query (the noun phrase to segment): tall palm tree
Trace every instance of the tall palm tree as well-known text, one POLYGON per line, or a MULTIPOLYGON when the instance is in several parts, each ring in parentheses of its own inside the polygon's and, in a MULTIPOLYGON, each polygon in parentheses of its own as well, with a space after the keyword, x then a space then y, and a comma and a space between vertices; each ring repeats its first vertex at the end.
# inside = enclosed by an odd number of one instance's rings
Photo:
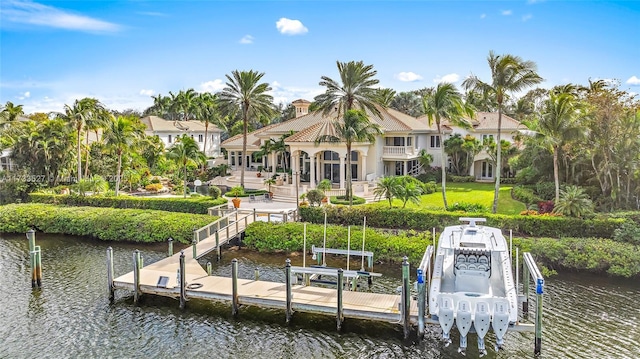
POLYGON ((273 103, 273 97, 267 93, 271 88, 266 82, 260 83, 264 74, 253 70, 247 71, 243 71, 233 70, 231 75, 226 75, 227 80, 226 86, 219 95, 225 109, 231 114, 235 114, 239 111, 241 115, 243 123, 243 146, 242 153, 243 159, 241 169, 241 179, 240 184, 244 189, 244 184, 248 126, 250 120, 256 121, 263 117, 271 117, 274 112, 273 103))
POLYGON ((316 145, 322 142, 341 143, 345 143, 347 150, 347 171, 346 169, 347 181, 346 196, 349 201, 349 205, 352 205, 352 186, 351 163, 351 151, 353 143, 358 142, 367 142, 374 143, 377 135, 381 134, 380 126, 371 122, 363 110, 348 110, 344 115, 342 121, 336 121, 334 124, 335 135, 322 135, 315 139, 316 145))
POLYGON ((414 117, 418 117, 422 115, 422 111, 421 98, 416 93, 412 92, 401 92, 396 94, 391 102, 389 107, 414 117))
POLYGON ((390 107, 396 95, 396 91, 392 89, 388 88, 380 88, 375 91, 377 97, 376 102, 385 108, 390 107))
POLYGON ((106 127, 104 138, 106 145, 114 149, 118 159, 116 174, 116 180, 115 195, 118 196, 120 187, 122 170, 122 156, 125 150, 133 144, 136 138, 142 134, 134 125, 133 119, 128 117, 119 116, 115 119, 112 115, 110 120, 106 127))
POLYGON ((373 69, 373 65, 366 65, 361 61, 339 62, 338 60, 337 65, 340 77, 341 83, 325 76, 321 77, 320 85, 326 87, 326 92, 313 98, 317 104, 317 108, 326 115, 337 109, 337 119, 341 118, 346 111, 357 108, 369 111, 379 118, 381 115, 379 110, 376 106, 379 102, 378 89, 373 87, 380 82, 373 77, 378 73, 373 69))
POLYGON ((474 117, 474 112, 472 108, 464 103, 462 99, 462 95, 453 84, 444 82, 439 84, 434 90, 424 96, 422 100, 423 108, 424 112, 427 116, 429 125, 436 124, 438 134, 440 142, 442 181, 442 193, 445 210, 448 208, 446 196, 446 162, 444 140, 444 135, 442 125, 442 121, 446 119, 452 124, 458 126, 466 128, 470 127, 470 123, 465 118, 465 116, 474 117))
POLYGON ((213 124, 220 129, 226 130, 226 126, 219 110, 219 100, 218 95, 207 92, 199 93, 195 101, 196 113, 196 117, 199 121, 203 122, 205 126, 204 145, 204 152, 207 153, 208 131, 209 124, 213 124))
POLYGON ((3 122, 9 123, 17 120, 19 116, 24 116, 23 105, 14 105, 11 101, 7 101, 0 111, 0 125, 3 122))
MULTIPOLYGON (((501 126, 506 96, 510 93, 522 91, 529 87, 538 84, 543 80, 537 73, 537 67, 535 63, 531 61, 524 61, 520 57, 508 54, 504 55, 497 55, 491 50, 487 59, 491 71, 492 79, 491 83, 484 82, 474 75, 472 75, 463 81, 463 85, 467 90, 476 91, 495 100, 498 110, 498 127, 496 143, 501 143, 501 126)), ((500 181, 502 170, 501 151, 498 151, 496 176, 494 198, 492 209, 493 214, 497 212, 498 198, 500 186, 500 181)))
POLYGON ((175 144, 168 150, 167 157, 174 160, 180 166, 183 171, 184 177, 184 198, 186 198, 187 190, 186 184, 187 182, 187 165, 196 165, 206 160, 206 156, 200 150, 198 145, 194 139, 185 134, 177 138, 175 144))
POLYGON ((568 93, 552 93, 549 99, 546 101, 544 109, 537 124, 537 131, 541 138, 541 144, 553 154, 553 162, 555 189, 555 203, 558 203, 560 194, 558 160, 558 154, 560 149, 568 139, 575 138, 581 134, 581 129, 576 120, 579 113, 580 104, 572 94, 568 93))
POLYGON ((85 98, 80 100, 76 100, 72 106, 64 105, 64 113, 56 113, 56 117, 65 121, 76 130, 77 138, 77 146, 76 150, 77 162, 77 179, 79 182, 82 177, 81 154, 82 131, 84 130, 87 123, 94 117, 106 112, 104 105, 94 98, 85 98))
POLYGON ((373 192, 376 199, 380 199, 384 197, 389 202, 389 208, 392 208, 392 201, 395 196, 399 191, 397 187, 401 185, 397 177, 393 176, 384 177, 378 180, 373 192))

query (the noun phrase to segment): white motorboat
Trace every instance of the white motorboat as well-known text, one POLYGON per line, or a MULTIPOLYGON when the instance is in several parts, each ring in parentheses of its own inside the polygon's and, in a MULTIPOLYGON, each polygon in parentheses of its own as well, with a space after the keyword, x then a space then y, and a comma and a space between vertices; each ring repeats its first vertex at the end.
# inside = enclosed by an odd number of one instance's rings
POLYGON ((483 218, 460 218, 460 222, 467 222, 460 225, 446 227, 439 238, 429 292, 429 311, 433 319, 438 321, 443 331, 443 338, 448 346, 450 342, 450 332, 455 324, 460 334, 460 346, 458 351, 464 353, 467 346, 467 335, 471 329, 477 333, 478 348, 481 355, 486 354, 484 337, 492 327, 496 337, 496 350, 504 344, 504 337, 509 327, 518 321, 518 300, 507 242, 500 229, 479 225, 487 220, 483 218))

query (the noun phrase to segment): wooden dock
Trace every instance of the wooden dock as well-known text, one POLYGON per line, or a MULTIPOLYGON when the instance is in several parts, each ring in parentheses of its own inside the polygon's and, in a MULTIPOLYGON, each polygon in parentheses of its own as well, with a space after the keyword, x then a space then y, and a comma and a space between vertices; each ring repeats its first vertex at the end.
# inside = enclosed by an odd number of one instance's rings
MULTIPOLYGON (((284 310, 289 320, 294 311, 321 314, 336 315, 339 329, 343 319, 348 318, 389 322, 404 324, 406 336, 409 325, 418 323, 418 308, 415 302, 410 300, 407 278, 403 293, 398 295, 348 291, 343 289, 349 285, 338 285, 334 288, 325 288, 291 284, 291 265, 286 263, 287 281, 283 283, 237 278, 237 260, 233 261, 232 277, 210 276, 196 260, 213 251, 219 251, 222 246, 238 235, 261 214, 254 211, 245 213, 234 211, 222 217, 209 225, 194 231, 194 243, 191 247, 152 264, 142 267, 142 261, 134 255, 134 271, 113 279, 112 263, 109 269, 110 276, 109 281, 110 298, 113 298, 113 290, 120 289, 135 291, 134 301, 141 294, 150 294, 181 299, 181 308, 188 299, 198 299, 227 302, 231 303, 232 311, 236 313, 240 305, 244 305, 284 310), (184 266, 183 273, 179 273, 182 261, 184 266)), ((343 271, 339 270, 338 283, 343 284, 343 271)), ((406 268, 408 278, 408 262, 403 265, 403 277, 406 268)), ((113 254, 107 253, 108 263, 113 254)), ((288 217, 284 214, 283 221, 288 217)))

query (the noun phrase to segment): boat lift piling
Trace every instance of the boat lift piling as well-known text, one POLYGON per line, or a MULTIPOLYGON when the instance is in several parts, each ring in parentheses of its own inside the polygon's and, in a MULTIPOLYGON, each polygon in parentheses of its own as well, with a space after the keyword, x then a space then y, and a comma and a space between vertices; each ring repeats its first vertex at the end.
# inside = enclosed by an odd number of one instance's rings
POLYGON ((410 316, 410 297, 409 270, 409 264, 407 256, 403 257, 402 268, 403 283, 402 288, 401 309, 404 338, 406 339, 409 337, 411 329, 410 316))
POLYGON ((26 234, 28 241, 29 245, 29 249, 30 263, 32 275, 32 288, 42 288, 42 270, 41 251, 41 247, 35 245, 35 232, 32 228, 26 234))
POLYGON ((179 280, 180 292, 179 305, 180 309, 184 309, 186 305, 186 270, 184 250, 181 250, 180 254, 179 265, 179 280))
POLYGON ((532 256, 528 251, 523 254, 524 264, 523 269, 523 279, 525 286, 525 290, 524 294, 525 298, 525 302, 523 302, 523 313, 524 311, 524 304, 527 303, 527 311, 528 313, 529 280, 532 279, 536 286, 536 304, 535 331, 534 354, 538 356, 541 352, 542 327, 543 309, 544 279, 535 262, 532 256))
POLYGON ((114 270, 113 255, 113 251, 112 247, 107 247, 107 258, 106 262, 107 266, 107 281, 108 297, 110 302, 113 302, 115 297, 115 290, 113 281, 115 277, 114 270))
POLYGON ((136 249, 133 254, 133 259, 134 269, 133 273, 134 277, 133 282, 134 280, 134 303, 138 303, 141 292, 140 291, 140 278, 141 262, 140 257, 141 259, 140 251, 136 249))
POLYGON ((174 256, 173 255, 173 238, 169 237, 168 240, 168 257, 174 256))

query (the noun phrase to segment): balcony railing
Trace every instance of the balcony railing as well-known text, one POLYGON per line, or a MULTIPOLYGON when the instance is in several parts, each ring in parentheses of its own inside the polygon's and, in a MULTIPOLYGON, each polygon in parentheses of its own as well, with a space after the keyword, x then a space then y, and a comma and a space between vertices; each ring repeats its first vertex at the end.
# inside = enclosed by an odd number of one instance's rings
POLYGON ((410 155, 414 155, 417 153, 417 149, 412 146, 384 146, 383 149, 383 155, 401 156, 410 155))

